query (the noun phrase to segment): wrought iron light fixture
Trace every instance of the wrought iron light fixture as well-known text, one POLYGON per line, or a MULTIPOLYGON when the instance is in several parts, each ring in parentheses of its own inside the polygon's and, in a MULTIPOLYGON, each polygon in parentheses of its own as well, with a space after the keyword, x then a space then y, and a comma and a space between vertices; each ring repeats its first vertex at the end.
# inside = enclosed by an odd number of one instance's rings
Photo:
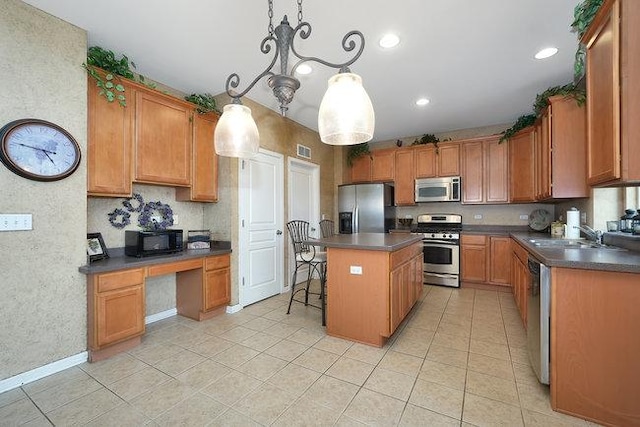
POLYGON ((273 0, 268 0, 268 14, 269 18, 268 35, 262 41, 260 47, 261 53, 268 54, 275 45, 274 57, 268 67, 253 80, 246 89, 239 93, 234 90, 239 86, 240 78, 237 73, 230 74, 226 82, 226 92, 233 100, 231 104, 226 105, 215 131, 215 148, 218 155, 232 157, 250 157, 258 153, 259 143, 258 130, 249 108, 243 105, 241 99, 264 77, 268 76, 268 83, 278 101, 281 114, 285 116, 296 90, 300 87, 300 81, 294 76, 298 67, 307 62, 316 62, 332 68, 340 69, 338 73, 329 79, 328 89, 323 98, 319 109, 318 124, 320 137, 323 142, 334 145, 350 145, 362 143, 372 139, 375 122, 375 117, 371 101, 363 87, 361 77, 350 72, 348 67, 360 57, 364 49, 364 35, 359 31, 350 31, 342 38, 342 48, 347 52, 354 51, 359 43, 359 48, 351 59, 343 63, 333 63, 314 57, 300 55, 294 45, 294 40, 297 35, 302 39, 307 39, 311 33, 311 24, 302 21, 302 0, 297 0, 298 8, 298 25, 294 28, 290 27, 286 14, 280 24, 274 29, 272 21, 273 13, 273 0), (279 75, 272 71, 278 59, 280 60, 279 75), (289 68, 290 52, 297 61, 293 66, 289 68))

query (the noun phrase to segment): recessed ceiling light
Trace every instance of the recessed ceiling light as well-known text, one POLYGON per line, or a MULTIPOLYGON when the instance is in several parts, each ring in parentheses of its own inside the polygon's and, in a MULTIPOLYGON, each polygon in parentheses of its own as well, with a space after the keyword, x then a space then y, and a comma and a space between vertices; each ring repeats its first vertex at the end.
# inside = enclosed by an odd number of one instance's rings
POLYGON ((548 58, 554 55, 558 52, 558 49, 554 47, 549 47, 541 50, 533 56, 537 59, 543 59, 548 58))
POLYGON ((380 39, 379 44, 382 48, 392 48, 398 45, 400 40, 398 36, 397 35, 392 33, 389 33, 385 35, 380 39))
POLYGON ((425 106, 430 103, 430 100, 426 98, 421 98, 417 100, 416 100, 415 104, 418 106, 425 106))
POLYGON ((296 68, 296 73, 300 74, 301 75, 307 75, 311 73, 312 71, 312 67, 305 63, 306 64, 302 64, 296 68))

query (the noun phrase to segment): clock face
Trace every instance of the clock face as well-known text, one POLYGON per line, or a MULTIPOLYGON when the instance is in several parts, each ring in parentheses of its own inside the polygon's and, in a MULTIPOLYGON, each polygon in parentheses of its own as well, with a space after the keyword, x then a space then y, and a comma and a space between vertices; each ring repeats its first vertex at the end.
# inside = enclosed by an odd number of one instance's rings
POLYGON ((26 178, 42 181, 52 181, 64 178, 72 174, 78 167, 81 155, 78 144, 70 134, 60 127, 52 123, 36 119, 23 119, 9 123, 0 130, 1 145, 0 150, 0 158, 7 168, 19 175, 26 178))

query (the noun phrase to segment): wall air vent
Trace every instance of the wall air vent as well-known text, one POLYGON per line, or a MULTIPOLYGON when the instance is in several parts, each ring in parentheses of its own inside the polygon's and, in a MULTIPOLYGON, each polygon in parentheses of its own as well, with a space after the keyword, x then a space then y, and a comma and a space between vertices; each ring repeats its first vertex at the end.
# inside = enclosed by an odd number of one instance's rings
POLYGON ((304 146, 300 144, 297 144, 297 153, 298 157, 302 157, 307 159, 311 159, 311 149, 308 147, 304 146))

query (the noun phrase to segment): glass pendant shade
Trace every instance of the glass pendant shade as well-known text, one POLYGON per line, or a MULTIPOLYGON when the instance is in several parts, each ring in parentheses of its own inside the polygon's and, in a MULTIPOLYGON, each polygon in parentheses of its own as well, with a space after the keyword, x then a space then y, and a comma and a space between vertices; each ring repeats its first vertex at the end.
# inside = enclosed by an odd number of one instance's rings
POLYGON ((318 120, 319 133, 322 142, 332 145, 354 145, 369 141, 373 136, 375 124, 375 117, 371 100, 363 87, 361 77, 352 73, 340 73, 329 78, 327 90, 320 105, 318 120))
POLYGON ((259 146, 259 135, 257 126, 252 117, 250 108, 240 104, 229 104, 223 107, 223 113, 216 127, 214 135, 215 147, 216 154, 221 156, 247 158, 255 156, 258 152, 259 146))

